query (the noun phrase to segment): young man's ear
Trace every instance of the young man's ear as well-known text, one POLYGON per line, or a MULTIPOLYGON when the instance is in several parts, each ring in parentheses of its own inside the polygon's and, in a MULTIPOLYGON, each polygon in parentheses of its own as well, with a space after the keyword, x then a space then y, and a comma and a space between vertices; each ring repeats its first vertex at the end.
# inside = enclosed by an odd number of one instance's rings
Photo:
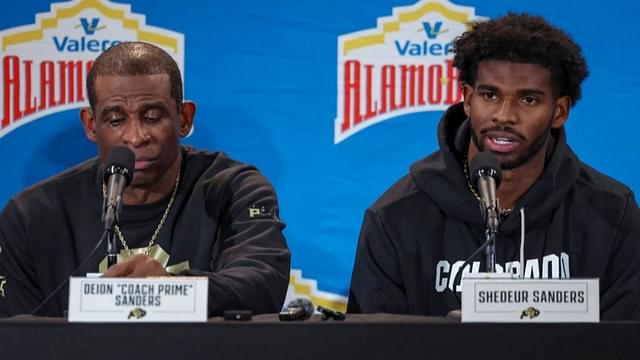
POLYGON ((190 101, 185 101, 180 105, 179 120, 179 128, 181 137, 186 137, 191 133, 196 110, 196 106, 194 102, 190 101))
POLYGON ((88 139, 93 142, 96 142, 96 127, 95 129, 96 124, 94 116, 92 111, 90 107, 83 107, 80 112, 80 119, 82 123, 85 134, 88 139))
POLYGON ((471 116, 470 115, 471 103, 471 99, 474 93, 474 88, 470 85, 465 83, 463 86, 463 91, 464 101, 463 103, 464 111, 467 117, 471 116))
POLYGON ((561 96, 556 100, 554 116, 552 122, 552 128, 560 128, 565 124, 568 119, 570 111, 571 104, 571 100, 569 96, 561 96))

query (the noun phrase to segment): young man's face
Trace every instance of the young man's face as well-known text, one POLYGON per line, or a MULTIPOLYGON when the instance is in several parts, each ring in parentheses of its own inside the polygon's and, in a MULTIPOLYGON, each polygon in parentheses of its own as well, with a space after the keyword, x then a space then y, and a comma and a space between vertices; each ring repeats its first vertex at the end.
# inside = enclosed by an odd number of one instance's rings
POLYGON ((128 146, 135 153, 135 169, 131 187, 147 188, 157 184, 168 171, 179 165, 180 147, 180 136, 187 134, 191 127, 193 113, 185 112, 183 103, 179 112, 174 100, 170 94, 170 83, 168 74, 120 76, 98 76, 95 81, 96 102, 93 111, 83 110, 82 119, 88 138, 97 143, 100 160, 104 161, 112 147, 119 145, 128 146))
POLYGON ((554 90, 550 71, 539 65, 493 60, 485 60, 478 64, 475 86, 465 85, 465 100, 464 107, 466 115, 470 118, 472 131, 472 145, 479 151, 490 151, 497 156, 504 170, 514 169, 526 163, 546 148, 551 128, 561 128, 569 115, 570 100, 568 96, 557 97, 554 90))

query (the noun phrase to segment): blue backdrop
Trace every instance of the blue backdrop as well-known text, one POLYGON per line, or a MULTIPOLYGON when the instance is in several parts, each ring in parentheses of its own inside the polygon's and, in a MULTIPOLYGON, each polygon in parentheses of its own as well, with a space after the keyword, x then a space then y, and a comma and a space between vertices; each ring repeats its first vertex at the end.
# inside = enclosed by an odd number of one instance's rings
MULTIPOLYGON (((131 4, 131 12, 146 16, 146 24, 182 34, 184 39, 185 96, 198 104, 195 132, 184 143, 212 150, 222 150, 237 159, 257 165, 275 185, 281 204, 281 215, 288 225, 286 235, 293 254, 293 268, 302 270, 302 277, 317 280, 318 291, 346 296, 363 211, 397 179, 406 173, 410 164, 436 149, 435 130, 442 111, 416 111, 396 116, 369 127, 338 143, 334 142, 340 84, 338 80, 340 36, 376 28, 379 18, 392 16, 393 8, 415 5, 416 1, 391 0, 257 1, 166 1, 138 0, 123 2, 78 1, 88 4, 131 4)), ((458 0, 454 4, 474 8, 477 16, 496 17, 510 10, 538 14, 570 33, 582 47, 591 72, 583 87, 583 98, 572 110, 567 127, 569 142, 580 157, 594 167, 625 183, 637 191, 640 187, 640 176, 635 166, 640 158, 635 139, 639 130, 633 110, 640 91, 640 73, 636 61, 640 56, 636 21, 640 7, 635 0, 613 2, 458 0)), ((62 170, 95 154, 95 146, 84 138, 76 108, 52 113, 0 134, 1 177, 0 182, 0 206, 21 189, 62 170)), ((35 24, 35 13, 49 13, 50 1, 16 1, 0 15, 0 31, 35 24)), ((3 60, 12 49, 2 47, 3 60)), ((6 102, 7 85, 1 91, 6 102)))

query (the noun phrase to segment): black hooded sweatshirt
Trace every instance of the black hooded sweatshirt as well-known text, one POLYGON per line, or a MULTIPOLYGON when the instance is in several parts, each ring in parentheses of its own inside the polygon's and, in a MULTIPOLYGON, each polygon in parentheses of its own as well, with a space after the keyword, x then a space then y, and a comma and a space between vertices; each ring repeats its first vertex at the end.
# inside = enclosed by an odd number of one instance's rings
MULTIPOLYGON (((454 288, 459 292, 460 266, 484 241, 484 225, 478 202, 470 190, 463 168, 463 160, 469 144, 470 132, 461 103, 448 109, 438 127, 439 151, 411 165, 409 173, 392 186, 366 212, 361 231, 351 283, 348 312, 382 312, 443 316, 461 306, 454 288)), ((496 256, 497 270, 521 274, 519 253, 522 217, 524 216, 524 278, 599 277, 601 320, 623 320, 640 319, 640 212, 630 189, 581 162, 566 143, 564 129, 552 130, 542 175, 520 199, 511 213, 503 218, 496 241, 496 256)), ((480 272, 485 268, 482 255, 463 271, 480 272)))

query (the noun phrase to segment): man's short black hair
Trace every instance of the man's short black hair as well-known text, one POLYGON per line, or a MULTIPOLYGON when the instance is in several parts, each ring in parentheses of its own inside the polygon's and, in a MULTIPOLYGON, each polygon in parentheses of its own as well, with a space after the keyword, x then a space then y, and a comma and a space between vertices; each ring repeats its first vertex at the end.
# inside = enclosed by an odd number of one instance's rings
POLYGON ((580 48, 567 33, 551 25, 541 17, 527 14, 519 14, 509 13, 501 18, 473 23, 471 30, 464 33, 454 41, 454 65, 460 72, 460 80, 464 83, 474 86, 476 78, 478 63, 484 60, 496 60, 521 63, 536 64, 549 70, 558 96, 570 96, 572 107, 581 97, 581 84, 588 74, 587 66, 580 48))
POLYGON ((124 42, 113 46, 105 51, 97 57, 88 74, 86 84, 89 101, 91 107, 93 110, 97 100, 95 89, 95 82, 97 77, 114 75, 119 76, 151 75, 166 74, 169 76, 170 84, 170 94, 176 103, 178 110, 183 100, 183 88, 180 70, 178 66, 172 57, 162 49, 152 44, 141 42, 124 42))

